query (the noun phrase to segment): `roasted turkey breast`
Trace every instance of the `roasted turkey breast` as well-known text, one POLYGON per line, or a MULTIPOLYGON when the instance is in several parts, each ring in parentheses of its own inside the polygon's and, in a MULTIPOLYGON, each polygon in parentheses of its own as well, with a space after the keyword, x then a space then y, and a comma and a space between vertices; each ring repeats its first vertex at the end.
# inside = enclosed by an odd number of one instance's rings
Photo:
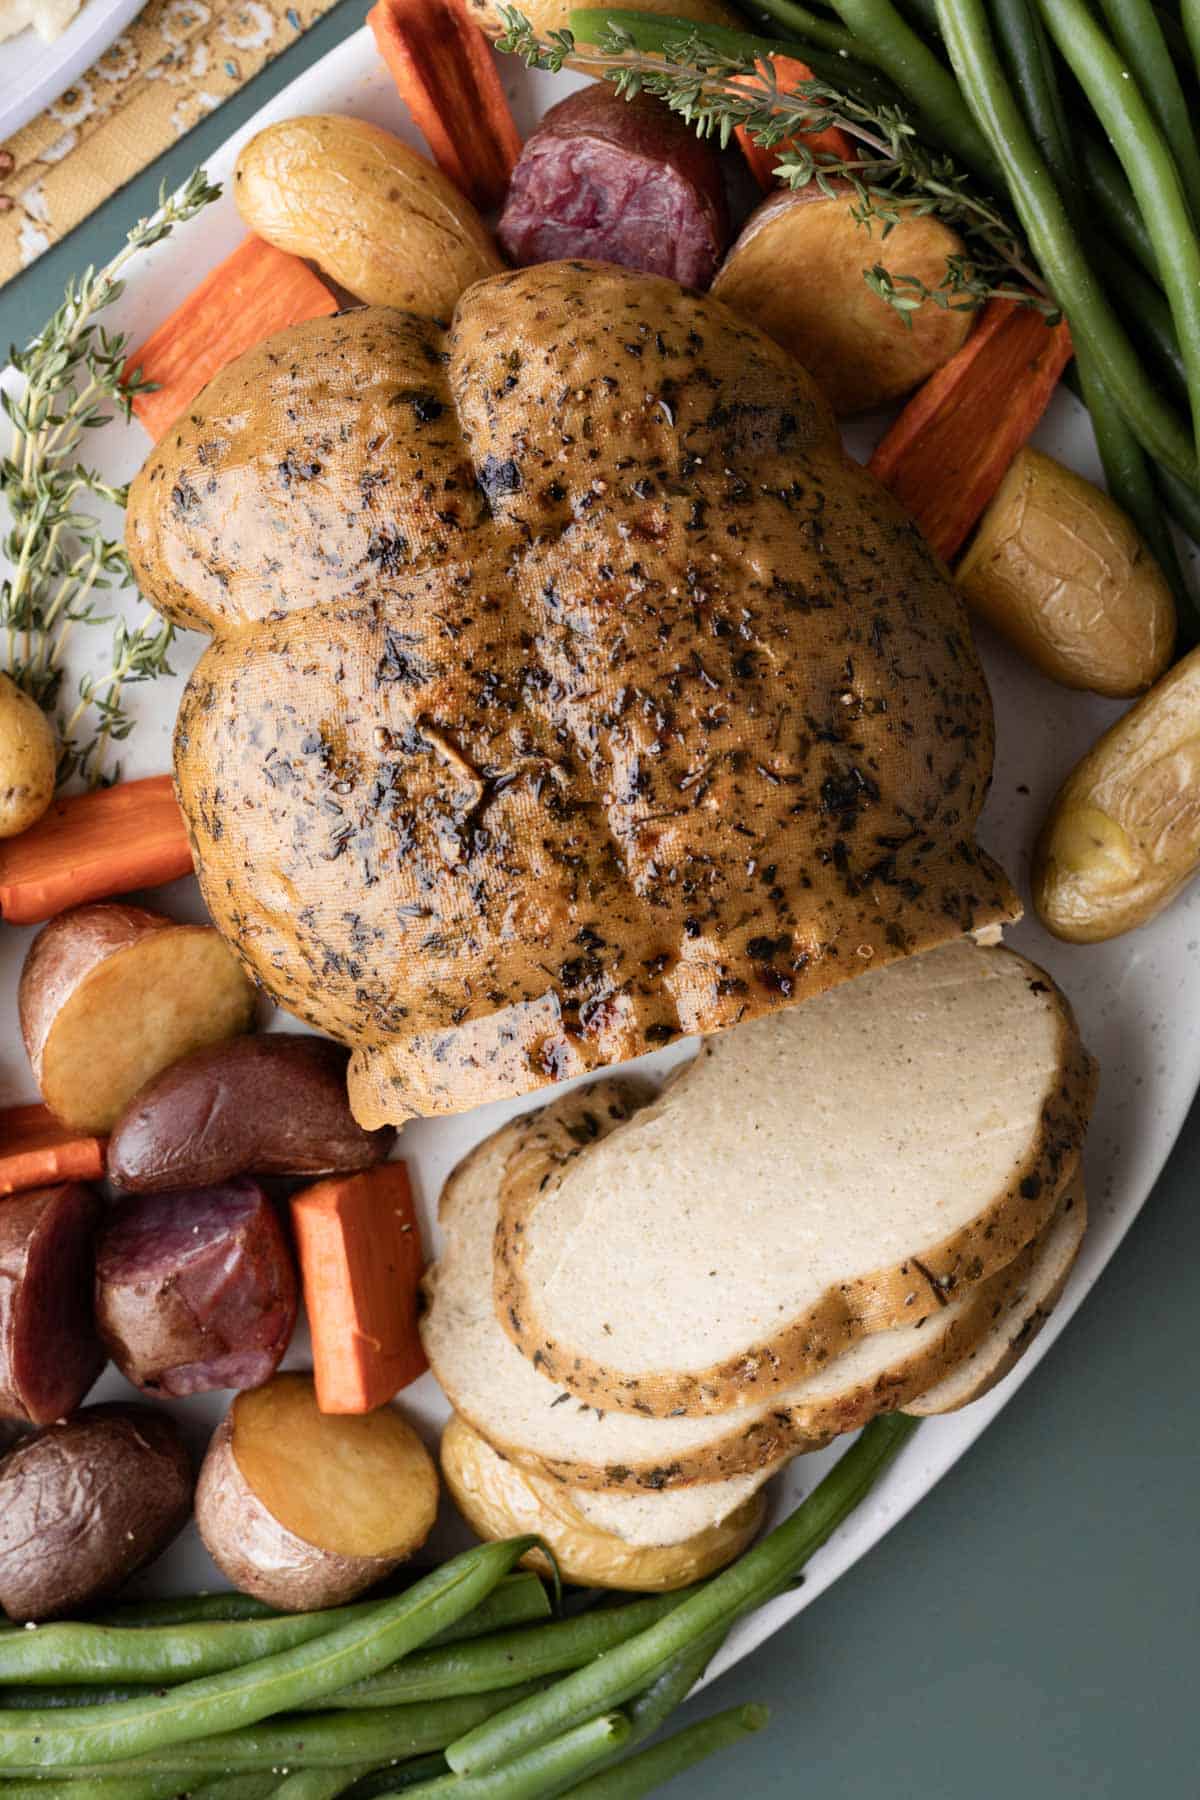
POLYGON ((211 915, 279 1004, 352 1047, 350 1097, 363 1125, 458 1110, 631 1058, 687 1032, 710 1033, 1017 912, 1011 887, 973 839, 992 764, 991 706, 959 597, 905 513, 841 448, 829 410, 798 363, 715 301, 603 265, 559 262, 488 279, 465 293, 451 326, 371 308, 284 331, 221 372, 155 449, 131 489, 127 540, 141 586, 169 619, 213 633, 178 716, 176 774, 211 915))

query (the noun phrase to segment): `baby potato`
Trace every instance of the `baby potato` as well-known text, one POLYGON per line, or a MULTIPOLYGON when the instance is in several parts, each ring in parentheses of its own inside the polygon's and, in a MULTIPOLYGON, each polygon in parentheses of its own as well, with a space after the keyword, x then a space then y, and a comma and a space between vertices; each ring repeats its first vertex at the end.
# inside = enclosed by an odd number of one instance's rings
POLYGON ((1104 941, 1148 922, 1169 904, 1200 867, 1200 648, 1185 657, 1109 730, 1072 772, 1056 798, 1034 851, 1033 888, 1036 911, 1050 932, 1076 943, 1104 941))
POLYGON ((9 838, 26 830, 46 811, 54 795, 58 747, 53 728, 44 711, 5 674, 0 674, 0 838, 9 838))
POLYGON ((968 603, 1046 675, 1066 686, 1121 698, 1142 692, 1169 666, 1175 641, 1175 610, 1171 591, 1152 554, 1125 513, 1097 486, 1042 452, 1026 447, 1014 459, 955 574, 968 603))
MULTIPOLYGON (((571 1490, 525 1470, 500 1455, 464 1420, 455 1414, 444 1430, 440 1451, 442 1474, 457 1508, 472 1529, 484 1540, 497 1540, 527 1533, 538 1533, 553 1552, 561 1577, 569 1583, 631 1591, 669 1591, 689 1585, 724 1567, 747 1547, 760 1530, 767 1504, 764 1491, 754 1493, 723 1520, 678 1543, 663 1545, 633 1545, 588 1519, 572 1501, 571 1490)), ((550 1559, 536 1549, 522 1559, 523 1565, 552 1574, 550 1559)))
POLYGON ((751 216, 712 284, 712 294, 765 332, 803 363, 839 416, 881 406, 907 394, 942 365, 964 344, 975 314, 927 304, 910 313, 907 321, 867 286, 863 271, 877 264, 936 286, 944 277, 947 258, 965 253, 960 237, 932 217, 903 217, 885 239, 853 218, 856 200, 850 191, 828 198, 812 188, 796 192, 783 190, 768 198, 751 216))
POLYGON ((394 307, 448 321, 460 294, 477 280, 503 269, 502 261, 478 213, 441 172, 391 134, 368 122, 341 115, 319 115, 285 120, 258 133, 241 151, 234 177, 234 198, 248 228, 276 247, 313 260, 329 277, 365 303, 394 307))

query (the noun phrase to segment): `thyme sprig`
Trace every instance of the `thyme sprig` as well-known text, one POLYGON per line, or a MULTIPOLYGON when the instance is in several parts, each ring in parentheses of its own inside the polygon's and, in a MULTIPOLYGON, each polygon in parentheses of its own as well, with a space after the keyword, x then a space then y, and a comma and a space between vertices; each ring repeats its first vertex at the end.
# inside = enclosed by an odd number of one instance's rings
POLYGON ((1038 306, 1052 320, 1058 313, 1016 230, 1001 209, 972 185, 972 179, 946 154, 923 144, 901 107, 868 104, 820 79, 781 84, 770 55, 743 55, 713 43, 699 26, 665 36, 653 52, 641 48, 621 24, 607 20, 594 44, 580 43, 570 30, 555 30, 542 41, 516 7, 500 6, 507 28, 497 47, 522 58, 528 66, 558 72, 568 61, 608 79, 625 98, 644 91, 661 99, 699 134, 726 147, 739 127, 768 149, 780 147, 775 174, 794 191, 814 185, 825 196, 853 190, 852 214, 866 230, 884 241, 904 217, 934 216, 956 231, 964 241, 967 253, 948 255, 941 279, 932 287, 919 277, 891 270, 878 262, 864 269, 864 278, 875 293, 911 324, 911 314, 927 302, 949 310, 973 310, 999 296, 1038 306), (788 140, 838 127, 854 142, 854 153, 846 159, 788 140))
POLYGON ((79 456, 87 433, 106 424, 117 413, 129 419, 134 397, 155 387, 135 370, 126 376, 127 338, 104 328, 96 318, 124 292, 121 272, 133 257, 165 238, 215 199, 221 190, 199 169, 172 195, 161 189, 157 212, 135 224, 122 248, 107 266, 71 280, 59 310, 24 350, 12 349, 10 361, 24 382, 18 392, 0 391, 0 406, 12 425, 12 440, 0 467, 0 491, 7 505, 11 525, 1 545, 12 569, 0 585, 0 624, 9 675, 47 711, 58 715, 60 747, 59 781, 78 775, 93 783, 106 779, 104 761, 109 745, 127 739, 134 722, 123 701, 127 687, 172 672, 167 661, 174 630, 152 613, 133 626, 99 598, 131 583, 133 574, 122 542, 108 536, 95 509, 96 502, 123 508, 128 490, 109 484, 79 456), (82 675, 72 704, 64 704, 65 648, 76 626, 112 626, 110 666, 105 675, 82 675))

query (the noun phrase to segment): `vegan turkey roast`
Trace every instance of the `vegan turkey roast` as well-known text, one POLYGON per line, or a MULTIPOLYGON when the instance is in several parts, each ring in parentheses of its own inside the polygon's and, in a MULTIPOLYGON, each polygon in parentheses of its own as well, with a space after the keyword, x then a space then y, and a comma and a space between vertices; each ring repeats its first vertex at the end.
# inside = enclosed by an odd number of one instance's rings
POLYGON ((632 1057, 687 1032, 711 1033, 1017 912, 1009 883, 973 840, 993 753, 990 703, 957 593, 905 514, 842 450, 829 412, 800 365, 713 300, 605 266, 560 262, 487 279, 464 294, 450 328, 398 312, 368 308, 285 330, 220 373, 155 449, 131 489, 127 539, 140 583, 166 617, 213 634, 181 705, 176 742, 177 781, 211 915, 280 1005, 352 1047, 351 1102, 365 1126, 462 1109, 632 1057))

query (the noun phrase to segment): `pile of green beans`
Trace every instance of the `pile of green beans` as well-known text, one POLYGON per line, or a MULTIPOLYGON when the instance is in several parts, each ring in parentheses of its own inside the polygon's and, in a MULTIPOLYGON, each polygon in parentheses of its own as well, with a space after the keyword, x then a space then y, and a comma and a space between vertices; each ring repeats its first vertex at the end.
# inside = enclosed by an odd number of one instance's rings
MULTIPOLYGON (((1049 289, 1067 317, 1078 358, 1073 385, 1090 410, 1109 487, 1148 539, 1176 593, 1185 637, 1195 638, 1197 621, 1164 514, 1197 539, 1200 511, 1200 0, 1183 0, 1178 16, 1145 0, 892 0, 828 0, 849 36, 846 52, 900 88, 916 129, 932 144, 948 146, 1020 224, 1049 289)), ((795 53, 807 58, 807 26, 794 0, 742 0, 749 16, 766 17, 795 53)), ((843 72, 842 87, 855 91, 852 76, 843 72)))
POLYGON ((689 1590, 605 1604, 554 1620, 542 1581, 513 1569, 535 1538, 477 1546, 395 1594, 320 1613, 281 1615, 232 1595, 123 1607, 84 1624, 64 1623, 0 1634, 0 1800, 181 1800, 327 1800, 429 1795, 451 1800, 548 1800, 572 1794, 594 1800, 641 1795, 766 1722, 761 1708, 738 1708, 644 1748, 688 1695, 737 1618, 782 1590, 869 1490, 916 1424, 898 1415, 875 1421, 789 1519, 723 1573, 689 1590))

